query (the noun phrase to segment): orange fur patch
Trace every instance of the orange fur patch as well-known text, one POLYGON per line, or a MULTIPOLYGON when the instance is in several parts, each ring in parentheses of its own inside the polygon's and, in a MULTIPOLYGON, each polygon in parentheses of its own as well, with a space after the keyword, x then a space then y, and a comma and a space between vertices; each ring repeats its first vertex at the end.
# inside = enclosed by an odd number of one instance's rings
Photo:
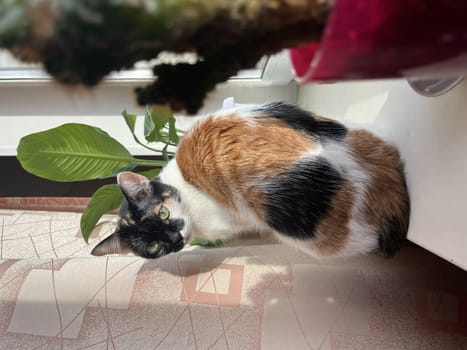
POLYGON ((323 256, 336 254, 344 247, 350 232, 348 225, 351 215, 355 195, 353 186, 350 181, 345 181, 341 189, 336 193, 331 202, 331 209, 323 220, 316 226, 315 238, 312 244, 314 249, 317 249, 323 256))
POLYGON ((259 186, 266 180, 288 171, 293 163, 304 154, 312 150, 315 146, 311 137, 299 131, 293 129, 279 120, 265 117, 248 119, 233 115, 222 117, 208 117, 186 134, 180 143, 176 156, 177 162, 186 181, 210 195, 226 207, 235 210, 235 197, 239 195, 246 201, 248 206, 254 210, 259 217, 264 218, 263 211, 264 196, 259 186))
POLYGON ((156 215, 159 215, 160 209, 162 205, 162 203, 160 203, 156 205, 152 208, 152 212, 156 215))

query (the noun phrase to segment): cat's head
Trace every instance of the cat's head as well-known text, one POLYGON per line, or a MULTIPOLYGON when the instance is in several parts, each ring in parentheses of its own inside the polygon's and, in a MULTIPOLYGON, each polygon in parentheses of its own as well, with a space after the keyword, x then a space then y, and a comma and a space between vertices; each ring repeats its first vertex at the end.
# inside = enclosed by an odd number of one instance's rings
POLYGON ((145 258, 157 258, 167 254, 181 250, 186 242, 185 236, 187 220, 184 216, 179 193, 175 188, 161 182, 157 178, 150 181, 146 177, 130 172, 123 172, 118 175, 117 180, 126 200, 122 206, 118 223, 115 232, 97 245, 90 254, 99 256, 110 254, 122 254, 130 252, 145 258))

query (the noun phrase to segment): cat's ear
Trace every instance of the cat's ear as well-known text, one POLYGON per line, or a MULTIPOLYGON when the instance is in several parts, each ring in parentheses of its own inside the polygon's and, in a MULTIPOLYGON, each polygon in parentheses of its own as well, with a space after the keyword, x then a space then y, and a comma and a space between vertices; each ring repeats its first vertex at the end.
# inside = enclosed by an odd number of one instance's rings
POLYGON ((112 254, 127 254, 129 251, 128 247, 122 243, 118 235, 114 233, 102 241, 97 245, 94 248, 90 253, 95 256, 100 256, 112 254))
POLYGON ((121 189, 127 200, 131 204, 136 205, 141 202, 147 200, 151 195, 152 188, 149 180, 144 176, 132 172, 126 171, 128 172, 122 172, 117 175, 117 181, 121 189))

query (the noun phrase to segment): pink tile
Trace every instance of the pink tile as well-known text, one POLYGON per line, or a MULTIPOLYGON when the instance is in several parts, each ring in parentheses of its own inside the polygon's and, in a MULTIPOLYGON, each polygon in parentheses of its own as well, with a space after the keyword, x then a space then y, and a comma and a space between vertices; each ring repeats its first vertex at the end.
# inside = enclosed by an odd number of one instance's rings
POLYGON ((458 299, 456 295, 448 293, 434 292, 427 292, 426 294, 428 301, 428 317, 433 320, 452 322, 458 322, 458 299))
POLYGON ((206 266, 200 266, 192 265, 187 268, 191 271, 187 271, 189 276, 184 278, 183 286, 181 294, 180 300, 186 302, 212 305, 233 306, 239 306, 241 302, 243 283, 244 268, 242 265, 222 264, 215 268, 211 267, 211 276, 207 278, 202 271, 206 271, 206 266), (221 292, 207 291, 203 291, 208 283, 217 283, 222 284, 221 292), (230 274, 227 273, 215 274, 216 270, 229 270, 230 274), (230 280, 220 281, 221 277, 228 276, 230 280))
POLYGON ((444 284, 432 284, 417 293, 416 299, 417 321, 417 328, 445 332, 453 334, 461 334, 467 336, 467 293, 463 287, 444 284))

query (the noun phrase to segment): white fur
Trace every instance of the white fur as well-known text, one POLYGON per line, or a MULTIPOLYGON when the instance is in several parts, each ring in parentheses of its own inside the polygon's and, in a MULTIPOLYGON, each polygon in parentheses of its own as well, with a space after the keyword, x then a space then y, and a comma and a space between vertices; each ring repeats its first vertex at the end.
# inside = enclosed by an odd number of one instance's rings
MULTIPOLYGON (((355 255, 365 253, 372 251, 376 249, 378 244, 378 236, 374 227, 366 223, 362 220, 357 220, 353 218, 349 222, 348 226, 350 233, 346 242, 343 248, 338 255, 343 257, 355 255)), ((354 206, 353 215, 354 215, 356 205, 354 206)))
POLYGON ((370 174, 362 167, 358 163, 345 143, 333 141, 325 140, 323 148, 322 156, 348 179, 352 182, 355 190, 355 196, 352 208, 351 218, 348 223, 349 235, 343 249, 338 254, 338 256, 350 256, 370 251, 377 248, 378 240, 378 236, 376 232, 376 228, 368 224, 362 214, 363 206, 365 199, 368 186, 373 180, 370 174))
POLYGON ((234 201, 236 208, 236 212, 233 214, 236 218, 239 225, 239 232, 246 232, 248 231, 261 233, 265 234, 269 234, 271 232, 271 228, 262 220, 258 217, 255 213, 248 205, 240 195, 237 195, 234 201))
POLYGON ((258 115, 257 111, 259 107, 259 105, 243 105, 239 107, 235 107, 227 109, 219 110, 212 114, 215 117, 223 117, 230 116, 234 115, 249 118, 254 117, 258 115))
POLYGON ((239 204, 240 210, 237 214, 233 213, 219 204, 216 200, 185 181, 175 159, 172 159, 160 174, 161 181, 178 189, 180 193, 183 212, 181 216, 185 221, 185 227, 181 232, 187 242, 194 236, 213 240, 220 239, 229 239, 238 234, 250 230, 254 230, 257 225, 251 218, 251 214, 239 204))

